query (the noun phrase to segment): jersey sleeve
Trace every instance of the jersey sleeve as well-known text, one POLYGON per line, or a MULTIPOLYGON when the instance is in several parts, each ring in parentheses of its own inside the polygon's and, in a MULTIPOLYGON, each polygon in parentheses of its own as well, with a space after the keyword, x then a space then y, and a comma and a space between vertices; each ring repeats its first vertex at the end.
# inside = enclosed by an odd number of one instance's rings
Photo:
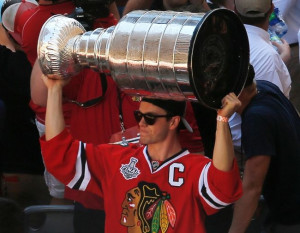
POLYGON ((202 204, 205 211, 208 215, 216 213, 219 210, 228 206, 240 198, 242 194, 242 184, 240 176, 238 166, 235 160, 233 164, 233 167, 230 171, 226 172, 219 170, 213 166, 212 161, 205 165, 201 173, 198 186, 198 190, 200 195, 202 204))
POLYGON ((67 186, 72 189, 91 192, 102 197, 102 181, 108 180, 108 176, 109 178, 115 170, 114 167, 117 167, 118 155, 123 153, 116 153, 120 148, 119 146, 106 144, 95 146, 91 144, 87 144, 73 139, 69 132, 66 129, 59 134, 47 142, 43 136, 40 140, 42 153, 47 170, 59 180, 67 186), (112 154, 114 155, 113 159, 111 158, 112 154))

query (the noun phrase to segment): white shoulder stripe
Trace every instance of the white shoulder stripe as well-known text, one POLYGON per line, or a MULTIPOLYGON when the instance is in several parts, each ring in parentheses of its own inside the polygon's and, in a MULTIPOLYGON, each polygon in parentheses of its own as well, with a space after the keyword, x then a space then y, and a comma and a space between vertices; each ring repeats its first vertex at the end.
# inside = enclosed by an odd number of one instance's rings
MULTIPOLYGON (((82 142, 79 143, 79 144, 76 162, 75 174, 73 178, 67 185, 70 188, 74 188, 75 185, 79 182, 80 182, 80 186, 77 188, 75 189, 85 190, 91 178, 90 172, 87 165, 86 158, 82 158, 82 152, 81 148, 82 146, 82 142), (83 165, 85 169, 84 170, 84 175, 83 172, 83 165), (79 180, 82 179, 82 181, 79 180)), ((85 142, 83 145, 85 150, 86 145, 85 142)))
POLYGON ((87 187, 87 186, 89 183, 91 179, 91 176, 88 166, 87 162, 85 165, 85 171, 84 178, 81 185, 80 184, 79 190, 80 190, 84 191, 87 187))
POLYGON ((211 165, 211 162, 207 163, 209 164, 206 164, 201 173, 199 180, 199 193, 204 200, 205 200, 207 204, 213 208, 218 209, 219 209, 223 208, 232 203, 226 203, 222 201, 215 196, 210 189, 208 182, 208 178, 207 177, 209 169, 211 165))

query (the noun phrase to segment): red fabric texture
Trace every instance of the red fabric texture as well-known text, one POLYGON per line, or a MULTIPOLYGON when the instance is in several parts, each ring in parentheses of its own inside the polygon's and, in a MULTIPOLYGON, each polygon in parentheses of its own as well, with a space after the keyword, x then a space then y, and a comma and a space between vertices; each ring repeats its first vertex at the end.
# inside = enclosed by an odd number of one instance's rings
POLYGON ((37 57, 37 44, 40 31, 44 23, 52 16, 56 14, 68 14, 72 13, 75 8, 74 2, 70 1, 61 3, 57 3, 50 5, 40 5, 33 9, 28 10, 21 15, 17 26, 16 27, 16 31, 21 35, 22 39, 22 48, 26 54, 29 62, 33 65, 37 57))
MULTIPOLYGON (((72 78, 68 84, 64 87, 63 91, 64 101, 63 108, 65 121, 67 126, 69 126, 71 117, 72 109, 74 104, 71 103, 67 101, 67 99, 72 100, 76 99, 77 98, 78 90, 79 92, 80 83, 84 74, 83 72, 82 72, 77 75, 73 77, 72 78)), ((36 115, 36 119, 43 124, 45 123, 45 118, 46 108, 35 104, 31 99, 29 105, 36 115)))
POLYGON ((197 124, 195 117, 195 115, 190 102, 187 102, 187 104, 185 118, 188 122, 193 130, 193 133, 191 133, 186 129, 180 131, 180 142, 183 148, 187 148, 190 152, 195 153, 203 152, 204 151, 204 147, 202 141, 202 140, 197 124))
POLYGON ((99 18, 94 21, 93 28, 108 28, 108 27, 116 25, 118 22, 117 20, 111 12, 110 15, 108 17, 104 18, 99 18))
POLYGON ((9 13, 5 14, 3 11, 3 17, 4 15, 3 22, 4 26, 7 27, 8 30, 12 37, 21 45, 22 41, 21 35, 18 31, 17 28, 21 23, 22 25, 21 18, 22 14, 27 11, 27 10, 36 8, 37 7, 37 3, 35 4, 31 2, 28 2, 24 0, 22 2, 13 4, 9 6, 8 11, 9 9, 9 13), (16 12, 14 12, 13 8, 17 8, 16 12), (14 25, 6 25, 6 23, 10 24, 11 23, 14 25), (8 17, 10 18, 5 18, 8 17))

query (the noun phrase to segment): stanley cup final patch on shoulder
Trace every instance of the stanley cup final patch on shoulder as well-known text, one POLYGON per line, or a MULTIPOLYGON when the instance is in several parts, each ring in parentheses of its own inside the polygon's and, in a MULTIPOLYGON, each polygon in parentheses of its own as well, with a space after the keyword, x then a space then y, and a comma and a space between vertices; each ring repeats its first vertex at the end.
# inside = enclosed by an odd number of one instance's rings
POLYGON ((128 164, 122 164, 120 170, 120 171, 126 180, 133 179, 137 177, 140 173, 140 171, 136 166, 136 164, 138 161, 139 160, 131 156, 130 161, 128 164))

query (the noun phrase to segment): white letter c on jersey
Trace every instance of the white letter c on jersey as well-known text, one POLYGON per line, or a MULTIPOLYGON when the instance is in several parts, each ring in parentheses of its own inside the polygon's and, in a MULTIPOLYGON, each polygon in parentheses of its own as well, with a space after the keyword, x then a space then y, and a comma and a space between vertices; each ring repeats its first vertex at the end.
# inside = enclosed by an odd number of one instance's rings
POLYGON ((182 178, 178 178, 178 180, 174 180, 175 176, 175 169, 179 169, 177 170, 182 173, 183 171, 184 173, 184 165, 180 163, 172 163, 174 164, 170 165, 169 170, 169 184, 172 186, 180 187, 184 182, 184 179, 182 178))

